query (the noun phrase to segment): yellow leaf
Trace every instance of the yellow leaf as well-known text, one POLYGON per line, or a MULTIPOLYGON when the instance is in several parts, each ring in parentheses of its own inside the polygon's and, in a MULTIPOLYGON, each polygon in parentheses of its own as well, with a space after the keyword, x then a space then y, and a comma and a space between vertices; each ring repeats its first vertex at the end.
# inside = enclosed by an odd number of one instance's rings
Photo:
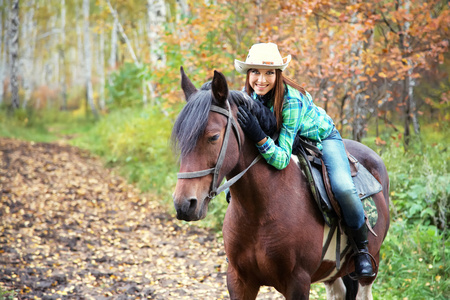
POLYGON ((378 76, 382 78, 386 78, 387 76, 384 72, 380 72, 379 71, 378 76))

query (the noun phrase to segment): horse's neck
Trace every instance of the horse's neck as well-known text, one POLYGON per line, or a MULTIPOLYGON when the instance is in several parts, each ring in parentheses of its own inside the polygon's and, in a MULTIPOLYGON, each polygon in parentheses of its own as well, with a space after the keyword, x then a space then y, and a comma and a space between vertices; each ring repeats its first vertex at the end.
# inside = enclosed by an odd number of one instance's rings
MULTIPOLYGON (((265 218, 271 218, 273 212, 282 209, 286 203, 279 203, 280 201, 285 202, 285 197, 281 195, 286 191, 291 189, 298 177, 291 173, 292 179, 292 183, 286 180, 286 172, 292 173, 292 169, 286 169, 282 171, 276 170, 272 167, 262 158, 259 162, 249 169, 246 174, 231 187, 232 201, 235 201, 233 208, 235 212, 243 217, 248 221, 255 220, 260 223, 265 218)), ((254 151, 249 151, 245 153, 245 157, 240 164, 236 172, 244 170, 259 153, 254 151)))

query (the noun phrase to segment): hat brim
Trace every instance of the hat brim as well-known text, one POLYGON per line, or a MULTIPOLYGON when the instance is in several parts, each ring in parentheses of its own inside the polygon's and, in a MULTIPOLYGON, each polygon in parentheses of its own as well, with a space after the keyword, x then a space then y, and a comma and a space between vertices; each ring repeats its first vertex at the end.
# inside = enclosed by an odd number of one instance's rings
POLYGON ((284 64, 280 65, 257 64, 248 64, 239 60, 235 59, 235 63, 234 61, 236 71, 237 71, 242 74, 247 74, 248 70, 251 69, 279 69, 282 71, 286 69, 291 60, 291 55, 286 56, 288 57, 283 58, 284 64))

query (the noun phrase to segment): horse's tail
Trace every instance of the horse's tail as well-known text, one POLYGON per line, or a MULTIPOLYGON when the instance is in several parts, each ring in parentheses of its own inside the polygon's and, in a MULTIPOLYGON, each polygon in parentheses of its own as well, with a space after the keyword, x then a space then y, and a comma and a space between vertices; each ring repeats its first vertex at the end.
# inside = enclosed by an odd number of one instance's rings
POLYGON ((347 275, 342 278, 344 284, 346 288, 346 300, 355 300, 358 292, 358 281, 353 280, 347 275))

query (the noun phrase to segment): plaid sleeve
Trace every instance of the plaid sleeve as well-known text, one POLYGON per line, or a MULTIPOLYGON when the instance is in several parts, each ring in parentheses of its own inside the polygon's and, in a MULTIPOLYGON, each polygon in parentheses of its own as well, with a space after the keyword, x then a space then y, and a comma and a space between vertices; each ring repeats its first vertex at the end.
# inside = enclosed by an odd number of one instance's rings
POLYGON ((284 169, 289 164, 292 152, 292 148, 295 137, 299 129, 299 124, 298 120, 300 119, 302 105, 300 101, 294 97, 290 97, 287 94, 283 108, 283 122, 278 140, 278 147, 270 137, 263 146, 257 146, 259 151, 268 163, 278 169, 284 169))

